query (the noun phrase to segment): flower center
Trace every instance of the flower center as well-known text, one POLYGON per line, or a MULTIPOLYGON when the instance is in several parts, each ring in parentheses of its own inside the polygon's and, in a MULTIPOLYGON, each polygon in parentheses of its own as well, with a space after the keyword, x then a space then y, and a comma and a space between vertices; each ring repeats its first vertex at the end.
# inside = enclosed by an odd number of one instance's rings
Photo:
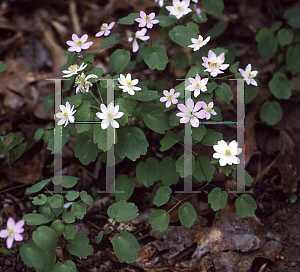
POLYGON ((184 7, 180 4, 176 4, 174 8, 176 11, 181 12, 182 12, 183 8, 184 7))
POLYGON ((102 24, 100 31, 101 30, 106 30, 107 28, 107 24, 102 24))
MULTIPOLYGON (((208 105, 206 108, 206 111, 210 112, 211 110, 211 109, 208 105)), ((226 150, 226 152, 227 152, 227 151, 226 150)))
POLYGON ((14 232, 14 229, 9 229, 8 231, 9 233, 8 234, 9 236, 13 236, 14 232))
POLYGON ((196 89, 200 89, 200 84, 198 83, 196 83, 195 86, 196 89))
POLYGON ((231 155, 231 151, 230 150, 226 150, 225 153, 226 156, 230 156, 231 155))
POLYGON ((150 21, 150 16, 148 15, 145 16, 145 21, 148 22, 150 21))
POLYGON ((68 116, 68 115, 67 111, 66 111, 62 112, 62 114, 63 118, 67 118, 68 116))
POLYGON ((78 75, 75 80, 75 84, 79 84, 83 83, 85 79, 85 75, 83 73, 82 75, 78 75))
POLYGON ((128 80, 126 80, 127 87, 128 85, 129 87, 132 86, 132 81, 128 80))
POLYGON ((201 37, 199 37, 196 42, 197 44, 201 44, 203 40, 201 37))
POLYGON ((168 100, 172 100, 172 95, 170 94, 167 96, 168 100))
POLYGON ((247 72, 248 79, 249 78, 253 78, 253 73, 251 72, 247 72))
POLYGON ((78 38, 75 42, 76 44, 80 46, 81 45, 84 43, 79 39, 78 38))
POLYGON ((113 118, 113 117, 112 113, 107 113, 107 118, 108 120, 112 120, 113 118))
POLYGON ((76 64, 72 65, 67 69, 70 71, 76 71, 78 67, 78 65, 76 64))

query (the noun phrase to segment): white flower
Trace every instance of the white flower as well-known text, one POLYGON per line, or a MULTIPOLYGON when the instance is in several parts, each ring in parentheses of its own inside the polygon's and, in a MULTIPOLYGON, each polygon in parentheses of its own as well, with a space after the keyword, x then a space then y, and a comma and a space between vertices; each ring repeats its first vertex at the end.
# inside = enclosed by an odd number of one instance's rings
POLYGON ((89 35, 85 34, 80 38, 75 34, 74 35, 73 33, 72 38, 73 41, 68 40, 66 43, 67 43, 67 45, 71 46, 68 50, 72 52, 76 51, 77 53, 81 52, 82 49, 87 49, 94 43, 92 42, 86 42, 88 38, 88 36, 89 35))
POLYGON ((7 238, 6 243, 9 250, 12 246, 14 240, 18 241, 22 241, 23 240, 23 236, 20 234, 25 231, 24 230, 23 226, 25 222, 24 220, 21 220, 16 223, 12 217, 10 217, 7 222, 7 228, 5 229, 0 231, 0 237, 3 238, 7 238))
POLYGON ((166 9, 170 11, 170 14, 176 16, 177 19, 179 19, 183 16, 191 12, 192 10, 189 8, 188 7, 190 4, 190 0, 182 0, 182 2, 179 1, 181 0, 173 0, 173 6, 167 6, 166 9))
POLYGON ((160 7, 163 7, 164 1, 165 0, 155 0, 155 2, 158 2, 160 7))
POLYGON ((73 111, 74 107, 74 104, 71 110, 71 108, 70 104, 67 100, 66 105, 67 106, 61 105, 60 104, 60 108, 61 112, 57 113, 56 112, 56 117, 59 118, 63 119, 61 120, 59 120, 57 124, 60 125, 61 125, 65 124, 65 128, 69 121, 71 122, 69 123, 74 123, 75 119, 73 115, 76 111, 77 110, 73 111))
POLYGON ((200 112, 201 114, 202 112, 207 120, 210 119, 211 115, 217 115, 217 113, 212 109, 214 104, 215 103, 211 102, 207 105, 205 102, 201 102, 201 105, 203 109, 200 112))
POLYGON ((96 115, 99 119, 103 119, 101 123, 101 128, 104 129, 108 128, 109 124, 110 126, 110 123, 113 128, 119 128, 119 123, 113 119, 117 119, 123 116, 124 114, 123 112, 119 112, 119 105, 118 105, 114 107, 114 105, 112 101, 108 106, 106 109, 106 106, 103 104, 100 105, 102 113, 101 112, 97 112, 96 115))
POLYGON ((202 47, 207 44, 210 39, 210 36, 208 36, 204 41, 203 38, 200 34, 198 37, 198 39, 192 38, 191 39, 191 40, 193 44, 188 46, 188 47, 193 48, 193 51, 197 51, 198 50, 202 47))
POLYGON ((139 39, 145 41, 149 39, 151 37, 149 36, 145 36, 145 35, 147 31, 147 29, 145 28, 141 29, 143 30, 138 31, 134 34, 133 35, 133 36, 128 38, 128 41, 131 42, 133 41, 133 50, 132 50, 134 53, 138 51, 139 47, 139 46, 136 39, 139 39))
POLYGON ((245 71, 242 69, 238 69, 241 74, 248 85, 251 84, 255 86, 257 86, 257 83, 253 78, 257 75, 258 71, 251 71, 251 64, 248 64, 246 67, 245 71))
POLYGON ((77 86, 76 90, 76 94, 80 93, 80 91, 84 93, 84 92, 88 92, 90 87, 92 87, 93 84, 92 83, 88 81, 88 79, 93 78, 98 78, 98 76, 94 74, 91 74, 87 76, 86 77, 84 73, 81 73, 81 75, 78 75, 75 79, 75 86, 77 86))
POLYGON ((208 55, 208 57, 202 57, 202 58, 204 62, 202 65, 208 69, 204 70, 210 72, 211 76, 214 77, 221 73, 225 73, 224 72, 220 70, 224 70, 228 68, 229 64, 223 64, 223 63, 225 60, 225 53, 221 53, 217 58, 216 55, 212 50, 209 50, 208 55))
POLYGON ((80 67, 76 64, 72 65, 68 67, 68 70, 63 70, 62 72, 66 74, 66 75, 63 76, 64 78, 73 76, 74 75, 79 73, 77 72, 84 70, 87 66, 87 64, 82 63, 80 66, 80 67))
POLYGON ((154 20, 155 14, 154 12, 153 12, 148 15, 143 11, 140 11, 140 17, 142 18, 136 18, 135 21, 139 23, 138 27, 143 27, 152 28, 153 26, 153 24, 155 24, 159 23, 159 20, 154 20))
POLYGON ((113 27, 115 24, 115 22, 112 22, 108 25, 107 23, 103 23, 100 29, 101 30, 94 35, 97 37, 99 37, 103 35, 104 33, 104 36, 108 36, 109 35, 111 31, 110 31, 113 27))
POLYGON ((219 161, 220 166, 224 166, 227 164, 231 165, 234 164, 238 164, 240 163, 240 159, 235 156, 239 155, 242 151, 242 148, 238 148, 238 144, 235 140, 231 141, 229 145, 223 140, 219 141, 218 140, 218 144, 213 146, 213 149, 217 152, 213 154, 213 157, 217 159, 221 159, 219 161))
POLYGON ((178 101, 176 98, 180 95, 180 92, 173 93, 176 91, 173 88, 169 90, 171 91, 169 92, 166 90, 163 91, 163 92, 165 96, 166 97, 161 97, 160 100, 162 102, 166 102, 166 107, 168 108, 170 107, 172 103, 177 105, 178 101))
POLYGON ((198 127, 199 126, 199 122, 198 118, 204 118, 204 114, 200 112, 197 111, 199 111, 201 107, 201 103, 200 101, 196 103, 195 107, 194 105, 194 101, 190 98, 188 98, 186 103, 186 107, 184 104, 179 104, 177 105, 178 109, 182 112, 176 114, 176 116, 184 117, 180 119, 180 123, 187 123, 190 121, 192 126, 194 127, 198 127))
POLYGON ((195 78, 196 79, 190 78, 187 79, 191 82, 190 83, 192 84, 185 88, 187 89, 186 90, 192 91, 190 92, 194 91, 194 96, 197 97, 200 93, 200 91, 205 92, 207 91, 207 89, 206 85, 208 81, 208 78, 205 78, 201 80, 201 78, 198 73, 195 78))
POLYGON ((122 92, 127 92, 131 95, 134 95, 136 90, 137 91, 141 90, 141 88, 139 87, 135 87, 136 83, 137 85, 139 81, 138 79, 131 80, 131 75, 129 72, 126 77, 126 79, 124 75, 120 74, 120 77, 118 79, 119 83, 123 86, 118 86, 124 91, 122 92))

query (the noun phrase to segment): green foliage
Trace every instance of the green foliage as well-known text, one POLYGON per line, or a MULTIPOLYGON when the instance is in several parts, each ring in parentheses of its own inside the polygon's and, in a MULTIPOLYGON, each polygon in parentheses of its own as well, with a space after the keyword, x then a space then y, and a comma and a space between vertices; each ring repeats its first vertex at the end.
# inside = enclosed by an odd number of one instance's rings
POLYGON ((55 185, 61 185, 65 188, 70 188, 77 184, 78 178, 79 177, 69 176, 62 175, 58 175, 52 178, 52 183, 55 185))
POLYGON ((174 57, 174 64, 175 68, 180 69, 186 69, 184 68, 188 65, 189 61, 189 58, 186 53, 187 52, 181 51, 177 53, 176 53, 174 57))
POLYGON ((150 215, 148 221, 150 223, 153 230, 158 230, 162 232, 163 231, 167 229, 170 221, 170 217, 169 213, 162 209, 158 209, 160 210, 157 210, 151 214, 150 215))
POLYGON ((119 234, 114 236, 112 240, 113 248, 115 252, 117 257, 122 264, 124 262, 129 263, 133 263, 134 261, 138 256, 138 251, 140 250, 140 246, 136 238, 130 233, 123 231, 119 234))
POLYGON ((221 14, 224 9, 224 4, 223 0, 202 0, 202 3, 204 8, 208 14, 212 14, 214 17, 219 18, 221 14))
POLYGON ((177 184, 179 180, 180 176, 178 172, 176 170, 175 160, 170 156, 167 156, 161 161, 160 166, 161 179, 163 184, 167 186, 171 186, 173 184, 177 184))
POLYGON ((283 28, 279 30, 277 36, 278 41, 281 46, 283 46, 291 44, 293 40, 294 36, 294 32, 290 29, 287 29, 283 28))
POLYGON ((191 227, 193 223, 196 219, 197 215, 197 213, 191 203, 187 202, 184 203, 179 207, 178 212, 178 214, 181 224, 189 228, 191 227))
POLYGON ((172 25, 178 22, 178 19, 177 18, 164 15, 159 15, 154 18, 158 20, 159 20, 159 25, 163 27, 167 27, 172 25))
POLYGON ((247 194, 244 194, 240 196, 242 197, 237 198, 235 202, 236 209, 238 214, 242 217, 253 217, 254 213, 257 208, 257 207, 256 203, 253 197, 247 194))
POLYGON ((117 50, 113 52, 109 59, 109 63, 111 72, 121 73, 129 63, 131 58, 130 53, 129 51, 122 49, 117 49, 117 50))
POLYGON ((0 61, 0 73, 6 71, 7 69, 7 65, 2 62, 4 61, 0 61))
POLYGON ((81 232, 76 232, 74 239, 71 240, 67 245, 67 249, 69 253, 76 256, 80 258, 86 259, 89 254, 90 256, 93 252, 93 248, 89 245, 89 240, 85 235, 80 233, 81 232))
POLYGON ((152 157, 150 158, 146 158, 148 159, 144 162, 141 162, 137 164, 136 171, 137 181, 147 187, 149 187, 153 185, 155 181, 158 181, 160 177, 160 170, 158 160, 152 157))
POLYGON ((131 25, 135 23, 135 19, 140 17, 140 14, 138 13, 131 13, 125 17, 122 18, 117 21, 118 24, 125 25, 131 25))
POLYGON ((192 45, 191 38, 197 38, 197 34, 193 31, 188 28, 188 27, 181 25, 177 26, 176 26, 169 32, 169 36, 174 42, 183 47, 188 48, 188 47, 191 43, 192 45))
POLYGON ((37 214, 29 213, 25 215, 24 215, 22 219, 24 220, 27 225, 39 225, 47 223, 51 221, 51 220, 47 218, 43 215, 41 214, 37 214))
POLYGON ((287 23, 291 26, 295 28, 300 28, 300 20, 299 16, 300 12, 300 7, 294 7, 289 9, 284 12, 284 18, 288 19, 287 20, 287 23))
POLYGON ((28 193, 32 193, 31 194, 38 192, 44 188, 51 180, 52 179, 47 179, 43 180, 37 183, 30 188, 28 189, 28 193))
POLYGON ((87 165, 93 161, 95 161, 96 158, 99 152, 99 151, 97 148, 97 146, 93 141, 89 135, 87 135, 81 134, 75 145, 75 157, 77 157, 83 165, 87 165))
POLYGON ((222 189, 218 187, 216 188, 215 188, 209 193, 208 198, 208 203, 211 204, 211 208, 215 211, 222 209, 225 207, 228 198, 228 194, 224 191, 220 190, 222 189))
POLYGON ((155 45, 151 47, 147 47, 143 52, 143 59, 150 69, 164 70, 168 62, 169 62, 167 54, 165 49, 160 45, 155 45))
POLYGON ((204 181, 209 182, 211 182, 214 176, 216 170, 213 164, 211 164, 210 159, 207 157, 203 156, 199 156, 196 161, 195 164, 195 169, 193 172, 193 176, 200 182, 204 181))
POLYGON ((116 201, 123 200, 127 201, 132 195, 134 190, 134 185, 135 187, 134 181, 132 178, 128 178, 128 176, 126 175, 120 175, 116 178, 115 185, 115 190, 118 192, 124 192, 122 193, 115 193, 115 195, 116 201))
POLYGON ((207 36, 210 36, 212 39, 217 37, 224 33, 224 32, 227 28, 228 26, 228 22, 226 21, 220 21, 216 23, 215 23, 213 27, 214 28, 212 28, 207 32, 207 36))
POLYGON ((218 96, 222 101, 226 102, 226 104, 229 104, 233 97, 233 95, 229 85, 225 83, 222 83, 220 86, 219 84, 215 91, 218 96))
POLYGON ((139 215, 138 212, 138 207, 132 203, 128 203, 124 200, 121 200, 109 206, 107 213, 109 217, 114 218, 119 222, 125 221, 129 221, 135 218, 139 215))
POLYGON ((167 186, 162 186, 164 187, 160 187, 156 192, 156 195, 153 201, 153 205, 154 204, 159 207, 165 204, 169 201, 170 196, 172 192, 172 190, 171 188, 167 186))
POLYGON ((282 119, 282 113, 283 115, 282 109, 280 105, 277 101, 266 101, 262 106, 260 112, 260 116, 261 120, 265 122, 270 125, 274 125, 282 119))
POLYGON ((281 99, 289 99, 291 96, 293 87, 291 83, 288 79, 284 74, 280 72, 276 72, 273 76, 272 80, 270 81, 269 81, 268 85, 272 93, 276 98, 281 99))
POLYGON ((112 46, 118 44, 119 40, 120 33, 119 35, 119 33, 115 33, 111 35, 110 36, 105 38, 103 42, 99 45, 98 50, 101 50, 107 47, 112 46))
POLYGON ((300 72, 300 44, 297 45, 292 47, 290 47, 287 51, 286 56, 286 60, 287 66, 291 69, 295 71, 300 72))
POLYGON ((262 58, 265 59, 269 59, 274 56, 277 50, 278 46, 278 42, 276 38, 271 30, 266 28, 261 28, 255 38, 258 44, 258 49, 262 58))
POLYGON ((37 230, 32 233, 32 239, 35 244, 40 248, 46 250, 50 250, 55 248, 58 240, 58 236, 56 232, 56 231, 49 227, 45 226, 41 226, 37 228, 37 230))
POLYGON ((191 159, 190 157, 186 158, 185 159, 184 154, 177 159, 175 166, 176 166, 176 170, 180 175, 181 178, 187 177, 188 175, 192 175, 192 173, 195 170, 195 159, 194 155, 190 156, 193 158, 191 159), (192 169, 189 169, 191 168, 187 166, 191 164, 192 164, 192 169), (193 171, 191 172, 189 171, 193 171))

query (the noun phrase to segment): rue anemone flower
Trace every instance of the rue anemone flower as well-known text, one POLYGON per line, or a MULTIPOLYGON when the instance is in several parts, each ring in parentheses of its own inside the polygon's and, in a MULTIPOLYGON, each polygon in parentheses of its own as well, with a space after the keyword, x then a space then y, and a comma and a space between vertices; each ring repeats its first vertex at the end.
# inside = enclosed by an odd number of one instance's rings
POLYGON ((72 109, 70 104, 67 100, 66 105, 67 106, 61 105, 60 104, 60 108, 61 112, 56 113, 56 115, 54 115, 58 118, 61 118, 61 120, 59 120, 57 124, 60 125, 61 125, 65 124, 65 128, 69 122, 72 123, 74 123, 75 119, 73 115, 76 111, 75 109, 73 112, 74 106, 75 105, 73 105, 72 109))
POLYGON ((202 58, 204 62, 202 65, 206 68, 208 68, 204 71, 208 71, 212 77, 216 77, 218 74, 223 73, 225 73, 224 72, 220 70, 224 70, 228 68, 229 64, 223 64, 223 63, 225 60, 225 53, 222 53, 217 57, 215 53, 211 50, 209 50, 208 55, 208 57, 202 57, 202 58))
POLYGON ((6 242, 7 246, 8 250, 9 249, 12 247, 14 240, 17 241, 21 241, 23 240, 23 236, 20 234, 24 232, 24 230, 23 226, 25 222, 24 220, 21 220, 16 223, 15 224, 15 220, 11 217, 10 217, 7 222, 7 228, 3 230, 0 231, 0 237, 3 238, 7 238, 6 242))
POLYGON ((96 115, 99 119, 103 119, 101 123, 101 128, 104 129, 108 128, 110 124, 113 128, 119 128, 119 123, 114 119, 117 119, 123 116, 124 114, 123 112, 119 112, 119 105, 115 106, 114 105, 112 101, 107 107, 103 104, 100 105, 101 111, 103 112, 97 112, 96 115))
POLYGON ((245 70, 238 68, 240 69, 238 69, 241 74, 248 85, 251 84, 255 86, 257 86, 257 83, 253 78, 257 75, 258 71, 251 71, 251 64, 249 64, 247 65, 245 70))
POLYGON ((220 160, 219 161, 220 166, 225 166, 226 164, 230 165, 235 164, 240 164, 240 159, 236 156, 238 155, 242 152, 242 148, 238 148, 238 143, 234 140, 229 143, 229 145, 223 140, 220 141, 218 141, 218 144, 213 146, 213 149, 217 152, 213 154, 214 159, 215 158, 220 160))
POLYGON ((87 49, 94 43, 92 42, 86 42, 88 38, 88 36, 89 35, 85 34, 80 38, 75 34, 73 34, 72 36, 72 40, 73 41, 69 40, 65 43, 71 47, 68 49, 71 53, 72 52, 76 51, 77 53, 81 52, 82 49, 87 49))

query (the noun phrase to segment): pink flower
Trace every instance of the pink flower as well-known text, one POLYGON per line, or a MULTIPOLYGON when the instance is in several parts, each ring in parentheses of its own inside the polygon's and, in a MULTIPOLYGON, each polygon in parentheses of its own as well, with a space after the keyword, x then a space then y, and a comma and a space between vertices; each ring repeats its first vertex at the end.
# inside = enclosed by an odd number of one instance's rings
POLYGON ((175 90, 173 88, 169 90, 171 91, 169 92, 166 90, 163 91, 163 92, 165 96, 166 97, 161 97, 160 100, 162 102, 166 102, 166 107, 168 108, 170 107, 172 103, 177 105, 178 101, 176 98, 180 95, 180 92, 176 92, 174 95, 175 90))
POLYGON ((89 35, 85 34, 80 38, 75 34, 74 35, 73 33, 72 38, 73 41, 68 40, 66 43, 67 43, 67 45, 71 46, 68 50, 72 52, 76 51, 77 53, 81 52, 82 49, 87 49, 94 43, 92 42, 86 42, 88 38, 88 36, 89 35))
POLYGON ((199 122, 198 118, 204 119, 203 118, 205 117, 205 113, 201 112, 197 112, 200 110, 201 106, 202 103, 200 101, 196 103, 195 107, 194 105, 194 101, 190 98, 188 98, 186 103, 186 107, 184 104, 179 104, 177 105, 178 109, 182 112, 176 114, 176 116, 178 116, 183 117, 180 119, 180 123, 187 123, 190 121, 192 126, 194 127, 198 127, 199 126, 199 122))
POLYGON ((136 39, 139 39, 145 41, 149 39, 151 37, 149 36, 145 36, 145 35, 147 31, 147 29, 145 28, 141 29, 143 30, 138 31, 134 34, 133 35, 133 36, 128 38, 128 41, 131 42, 133 41, 133 45, 132 50, 134 53, 138 51, 139 47, 138 43, 136 39))
POLYGON ((186 90, 192 91, 190 92, 194 91, 194 95, 195 97, 199 96, 201 91, 206 93, 207 89, 206 85, 208 81, 208 78, 201 79, 201 78, 198 73, 195 78, 196 79, 190 78, 187 79, 191 82, 190 83, 192 84, 185 88, 187 89, 186 90))
POLYGON ((251 71, 251 64, 249 64, 247 65, 245 70, 241 69, 238 69, 241 74, 248 85, 251 84, 255 86, 257 86, 257 83, 253 78, 257 75, 258 71, 251 71))
POLYGON ((212 109, 214 104, 215 103, 211 102, 207 105, 205 102, 201 102, 201 105, 203 109, 199 112, 203 114, 204 114, 204 115, 207 120, 210 119, 212 113, 212 115, 217 115, 217 113, 212 109))
POLYGON ((7 238, 6 243, 7 243, 7 247, 8 249, 11 248, 14 240, 18 241, 22 241, 23 239, 23 235, 22 237, 21 233, 24 232, 24 228, 22 228, 25 222, 24 220, 21 220, 16 223, 12 217, 10 217, 7 222, 7 228, 3 230, 0 231, 0 237, 3 238, 7 238))
POLYGON ((138 27, 143 27, 152 28, 153 26, 153 24, 155 24, 159 23, 159 20, 153 20, 155 16, 155 13, 153 12, 148 15, 143 11, 140 11, 140 17, 142 18, 136 18, 135 21, 139 23, 138 27))
POLYGON ((217 58, 216 55, 212 50, 209 50, 208 55, 208 57, 202 57, 202 58, 204 62, 202 65, 206 68, 208 69, 204 70, 210 72, 211 76, 214 77, 221 73, 225 73, 224 72, 220 70, 224 70, 228 68, 229 64, 223 64, 223 63, 225 60, 225 53, 221 53, 217 58))
POLYGON ((113 27, 115 24, 115 22, 112 22, 108 25, 107 23, 103 23, 101 27, 99 32, 95 34, 97 35, 94 36, 98 37, 102 36, 104 33, 104 36, 108 36, 109 35, 111 31, 110 31, 113 27))

